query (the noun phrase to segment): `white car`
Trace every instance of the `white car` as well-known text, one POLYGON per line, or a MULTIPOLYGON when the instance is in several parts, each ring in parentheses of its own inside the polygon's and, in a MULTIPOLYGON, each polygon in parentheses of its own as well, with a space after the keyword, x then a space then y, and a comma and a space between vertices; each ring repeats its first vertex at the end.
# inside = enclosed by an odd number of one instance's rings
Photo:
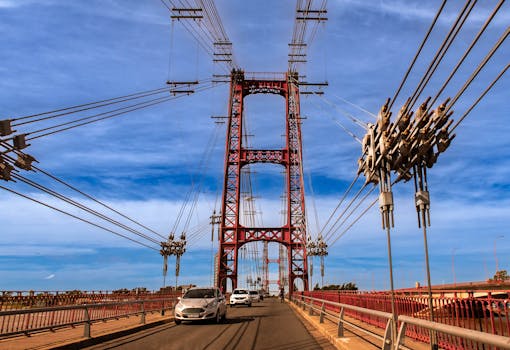
POLYGON ((254 302, 260 302, 260 295, 258 291, 254 290, 250 290, 249 293, 250 297, 253 303, 254 302))
POLYGON ((248 305, 250 308, 252 304, 252 300, 251 298, 248 290, 244 289, 235 289, 232 293, 230 297, 230 307, 232 307, 236 305, 248 305))
POLYGON ((217 324, 226 319, 226 303, 225 298, 219 289, 214 287, 208 287, 202 288, 196 287, 188 290, 179 300, 175 307, 174 316, 176 324, 180 324, 182 321, 215 320, 217 324))

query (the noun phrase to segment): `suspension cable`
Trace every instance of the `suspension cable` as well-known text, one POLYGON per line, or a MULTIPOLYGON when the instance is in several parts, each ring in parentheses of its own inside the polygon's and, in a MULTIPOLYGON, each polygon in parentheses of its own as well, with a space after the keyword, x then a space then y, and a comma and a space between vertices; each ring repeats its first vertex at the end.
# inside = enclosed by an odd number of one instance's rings
POLYGON ((345 223, 363 203, 368 197, 376 188, 375 184, 357 204, 342 221, 334 230, 333 233, 331 233, 327 239, 328 240, 332 239, 334 235, 345 223))
POLYGON ((369 210, 377 203, 378 199, 379 198, 376 198, 356 219, 341 233, 331 242, 329 244, 330 249, 334 244, 350 230, 354 224, 358 222, 368 211, 369 210))
POLYGON ((421 94, 444 57, 444 56, 457 36, 460 30, 476 4, 477 0, 467 0, 464 7, 457 17, 455 21, 429 65, 425 73, 422 77, 417 87, 411 97, 411 101, 409 106, 411 110, 421 94))
POLYGON ((121 237, 155 251, 159 253, 159 249, 152 247, 134 239, 117 232, 78 216, 57 208, 48 204, 33 198, 11 189, 0 185, 0 188, 7 191, 17 195, 49 208, 66 215, 86 223, 106 231, 121 237))
MULTIPOLYGON (((139 103, 126 107, 98 114, 91 116, 85 117, 69 122, 45 128, 27 133, 24 135, 30 135, 46 131, 68 125, 70 126, 27 138, 27 140, 31 140, 47 136, 72 129, 119 116, 134 111, 152 106, 171 100, 177 99, 188 95, 177 95, 167 97, 159 98, 139 103), (121 111, 120 113, 108 114, 115 111, 121 111), (83 123, 79 123, 80 121, 84 121, 83 123)), ((196 89, 195 92, 200 92, 220 85, 210 85, 196 89)))
MULTIPOLYGON (((367 184, 364 184, 358 191, 348 204, 340 214, 335 221, 328 230, 324 236, 324 240, 329 240, 334 233, 335 228, 342 217, 346 214, 349 209, 355 202, 367 186, 367 184)), ((376 187, 374 186, 373 186, 369 193, 376 187)))
POLYGON ((204 182, 205 177, 205 173, 207 169, 207 166, 210 162, 213 151, 219 136, 219 127, 218 123, 215 132, 213 136, 212 144, 210 146, 207 153, 205 154, 205 158, 201 167, 201 177, 200 175, 197 191, 195 191, 194 197, 191 205, 190 210, 186 219, 184 227, 184 232, 188 229, 190 222, 192 216, 197 206, 200 193, 202 187, 204 182))
POLYGON ((36 166, 32 165, 32 168, 42 173, 56 181, 73 190, 88 198, 93 201, 110 210, 124 218, 151 232, 164 239, 167 239, 164 236, 148 227, 133 219, 113 208, 93 197, 66 182, 36 166))
POLYGON ((452 71, 449 76, 445 81, 440 89, 430 104, 430 106, 433 106, 441 94, 449 83, 460 67, 480 38, 499 10, 503 4, 505 0, 501 0, 496 6, 493 11, 487 19, 465 52, 452 71))
POLYGON ((58 130, 27 138, 27 140, 35 139, 47 136, 78 127, 94 123, 95 122, 100 121, 117 116, 125 114, 132 111, 137 110, 158 104, 167 101, 171 99, 171 97, 163 97, 161 98, 153 99, 146 102, 142 102, 126 107, 124 107, 111 111, 104 112, 90 116, 80 118, 76 120, 58 124, 33 131, 25 133, 25 135, 31 135, 41 133, 49 130, 56 129, 58 130), (64 128, 60 129, 56 128, 78 123, 79 124, 64 128), (123 111, 118 113, 111 115, 108 114, 117 111, 123 111), (88 121, 80 124, 83 121, 88 121))
POLYGON ((210 137, 206 145, 206 148, 199 163, 199 167, 200 175, 197 186, 194 181, 192 181, 191 188, 187 193, 184 201, 179 211, 176 219, 172 228, 171 232, 176 232, 184 215, 186 209, 190 204, 190 210, 184 224, 182 232, 186 232, 187 229, 198 200, 198 196, 197 194, 200 190, 203 180, 206 167, 205 163, 209 162, 212 150, 216 142, 218 137, 219 125, 216 123, 216 127, 210 137))
POLYGON ((510 27, 507 27, 505 31, 502 35, 494 45, 490 51, 484 58, 480 63, 472 74, 457 93, 455 97, 451 101, 444 112, 447 113, 455 104, 469 86, 479 73, 484 67, 501 45, 506 39, 510 33, 510 27))
MULTIPOLYGON (((59 113, 57 114, 18 123, 13 123, 13 126, 19 126, 33 123, 56 118, 69 115, 80 112, 103 107, 124 102, 141 98, 159 94, 168 92, 172 89, 167 87, 167 88, 158 89, 158 91, 152 92, 118 100, 114 99, 116 101, 100 104, 97 102, 84 105, 89 107, 74 110, 64 113, 59 113)), ((77 108, 75 107, 70 107, 68 108, 61 109, 62 111, 77 108)), ((45 112, 38 115, 46 115, 54 112, 45 112)))
POLYGON ((399 86, 394 96, 390 101, 388 108, 390 111, 392 107, 408 77, 414 65, 430 35, 443 9, 446 4, 447 0, 443 0, 443 2, 437 12, 427 32, 418 49, 399 86))
POLYGON ((342 109, 324 97, 323 95, 317 94, 321 99, 325 103, 331 106, 337 110, 346 117, 352 121, 352 122, 361 127, 365 130, 367 130, 367 124, 361 120, 355 117, 351 114, 342 109))
POLYGON ((351 183, 347 190, 344 193, 340 201, 335 208, 328 218, 326 222, 323 226, 321 230, 320 229, 320 234, 322 234, 327 226, 330 222, 337 211, 342 204, 345 199, 357 181, 360 175, 359 173, 351 183))
POLYGON ((507 65, 498 75, 476 100, 468 109, 459 119, 454 125, 451 130, 450 133, 454 131, 459 125, 468 115, 482 99, 490 90, 495 84, 504 74, 507 71, 510 66, 510 64, 507 64, 507 65))
MULTIPOLYGON (((79 105, 63 108, 45 112, 30 115, 26 116, 12 118, 11 121, 17 121, 45 115, 50 114, 71 110, 78 108, 89 106, 102 103, 113 101, 120 99, 127 98, 143 94, 152 93, 156 93, 159 91, 167 90, 170 88, 166 87, 164 88, 160 88, 131 94, 113 98, 103 100, 94 102, 87 103, 79 105)), ((21 125, 26 123, 19 123, 17 124, 13 124, 13 126, 21 125)))
POLYGON ((42 191, 66 202, 78 208, 113 224, 125 230, 135 234, 152 242, 159 245, 159 241, 142 233, 123 224, 101 213, 71 199, 61 194, 20 175, 16 174, 12 177, 27 184, 42 191))
MULTIPOLYGON (((333 93, 331 93, 333 96, 345 103, 350 105, 363 112, 374 118, 377 118, 377 116, 371 112, 364 108, 356 104, 341 97, 333 93)), ((323 98, 325 97, 323 96, 322 96, 323 98)), ((321 96, 320 94, 319 96, 321 96)))

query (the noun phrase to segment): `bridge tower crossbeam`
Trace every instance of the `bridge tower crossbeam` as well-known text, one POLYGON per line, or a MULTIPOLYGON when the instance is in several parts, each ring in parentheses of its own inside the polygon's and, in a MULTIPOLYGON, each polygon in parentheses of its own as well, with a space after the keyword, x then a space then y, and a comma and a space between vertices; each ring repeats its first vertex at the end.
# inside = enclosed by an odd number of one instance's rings
POLYGON ((249 242, 256 241, 277 242, 287 247, 289 292, 293 292, 294 282, 300 278, 304 289, 308 291, 308 273, 307 268, 305 207, 301 144, 301 127, 298 73, 290 72, 284 75, 260 76, 253 74, 246 80, 243 70, 233 70, 231 76, 229 110, 225 159, 225 168, 220 229, 219 257, 216 280, 220 288, 226 291, 228 280, 230 280, 232 288, 236 288, 238 283, 238 252, 240 247, 249 242), (240 224, 240 179, 242 166, 255 163, 267 163, 278 164, 285 167, 287 207, 285 224, 280 227, 246 227, 240 224), (286 143, 284 149, 248 149, 243 147, 243 98, 251 94, 278 94, 286 99, 286 143))

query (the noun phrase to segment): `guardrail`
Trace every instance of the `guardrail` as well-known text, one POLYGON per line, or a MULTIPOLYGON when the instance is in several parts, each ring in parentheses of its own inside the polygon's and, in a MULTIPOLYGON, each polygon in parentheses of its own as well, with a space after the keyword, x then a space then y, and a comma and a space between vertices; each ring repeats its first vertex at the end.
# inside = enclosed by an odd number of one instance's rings
POLYGON ((308 308, 310 315, 317 311, 321 324, 325 317, 338 324, 338 336, 343 338, 343 323, 382 341, 381 348, 387 350, 392 348, 391 344, 396 344, 394 349, 410 349, 403 344, 406 337, 417 340, 414 335, 418 332, 422 334, 428 333, 426 339, 430 339, 432 332, 437 337, 440 348, 456 350, 465 349, 510 349, 510 337, 492 334, 462 327, 440 323, 403 315, 398 316, 397 322, 400 326, 396 340, 392 341, 393 318, 391 313, 374 310, 303 295, 292 295, 291 300, 295 303, 301 305, 304 311, 308 308), (378 325, 385 324, 384 336, 377 334, 344 319, 345 310, 350 312, 349 316, 371 325, 378 325))
POLYGON ((181 291, 157 292, 153 292, 143 291, 139 292, 133 291, 122 292, 114 291, 0 291, 0 311, 17 309, 53 307, 71 305, 77 305, 97 303, 114 302, 155 299, 164 299, 175 298, 181 295, 181 291))
POLYGON ((291 295, 291 301, 301 306, 305 312, 308 307, 309 314, 312 315, 316 312, 319 313, 319 319, 320 323, 324 323, 324 318, 326 318, 333 322, 337 322, 337 337, 344 337, 344 324, 348 325, 370 336, 382 341, 381 349, 386 350, 390 350, 393 336, 392 336, 394 324, 392 314, 385 312, 363 308, 351 305, 338 303, 302 295, 291 295), (382 336, 367 329, 360 327, 344 318, 345 310, 348 310, 355 313, 361 313, 383 322, 386 324, 384 336, 382 336), (336 309, 340 310, 337 314, 332 311, 336 309))
POLYGON ((485 345, 493 347, 496 349, 510 349, 510 338, 463 328, 455 326, 452 326, 406 316, 399 316, 398 319, 400 326, 396 343, 396 348, 399 349, 404 341, 406 329, 408 325, 413 325, 421 328, 426 329, 430 332, 434 332, 440 336, 441 334, 463 339, 464 341, 459 344, 452 344, 445 349, 486 349, 485 345))
POLYGON ((52 330, 69 326, 84 325, 84 337, 89 338, 91 325, 95 322, 103 321, 136 315, 140 315, 140 323, 145 324, 146 313, 160 312, 164 314, 165 310, 173 310, 175 299, 171 299, 156 299, 140 300, 120 302, 112 302, 92 304, 74 305, 39 308, 34 308, 0 311, 0 337, 5 337, 23 334, 29 335, 31 333, 47 330, 52 330))
MULTIPOLYGON (((467 291, 463 293, 456 291, 445 293, 441 292, 433 297, 432 301, 434 312, 434 320, 430 320, 430 310, 428 304, 428 296, 424 294, 395 293, 395 314, 428 320, 444 324, 502 336, 510 336, 510 291, 506 290, 499 291, 467 291)), ((360 292, 330 291, 305 292, 306 295, 321 299, 387 312, 391 312, 391 295, 387 292, 360 292)), ((406 336, 425 343, 430 342, 430 335, 427 330, 412 326, 406 332, 406 336)), ((363 314, 355 317, 364 322, 382 328, 386 326, 369 319, 364 319, 363 314)))

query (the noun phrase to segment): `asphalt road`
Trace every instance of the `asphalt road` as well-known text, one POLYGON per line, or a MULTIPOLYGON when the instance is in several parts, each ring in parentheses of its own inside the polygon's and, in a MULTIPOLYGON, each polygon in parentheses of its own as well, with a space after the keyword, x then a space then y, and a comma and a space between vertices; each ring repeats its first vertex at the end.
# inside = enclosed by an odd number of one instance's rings
POLYGON ((173 322, 101 344, 86 348, 90 350, 98 349, 154 350, 158 349, 213 350, 218 349, 231 350, 235 349, 252 350, 334 349, 327 340, 319 336, 315 339, 311 333, 318 333, 303 324, 301 320, 296 316, 287 303, 281 303, 276 299, 271 298, 258 303, 254 303, 252 307, 242 306, 227 309, 227 319, 223 324, 205 323, 183 323, 177 326, 173 322))

